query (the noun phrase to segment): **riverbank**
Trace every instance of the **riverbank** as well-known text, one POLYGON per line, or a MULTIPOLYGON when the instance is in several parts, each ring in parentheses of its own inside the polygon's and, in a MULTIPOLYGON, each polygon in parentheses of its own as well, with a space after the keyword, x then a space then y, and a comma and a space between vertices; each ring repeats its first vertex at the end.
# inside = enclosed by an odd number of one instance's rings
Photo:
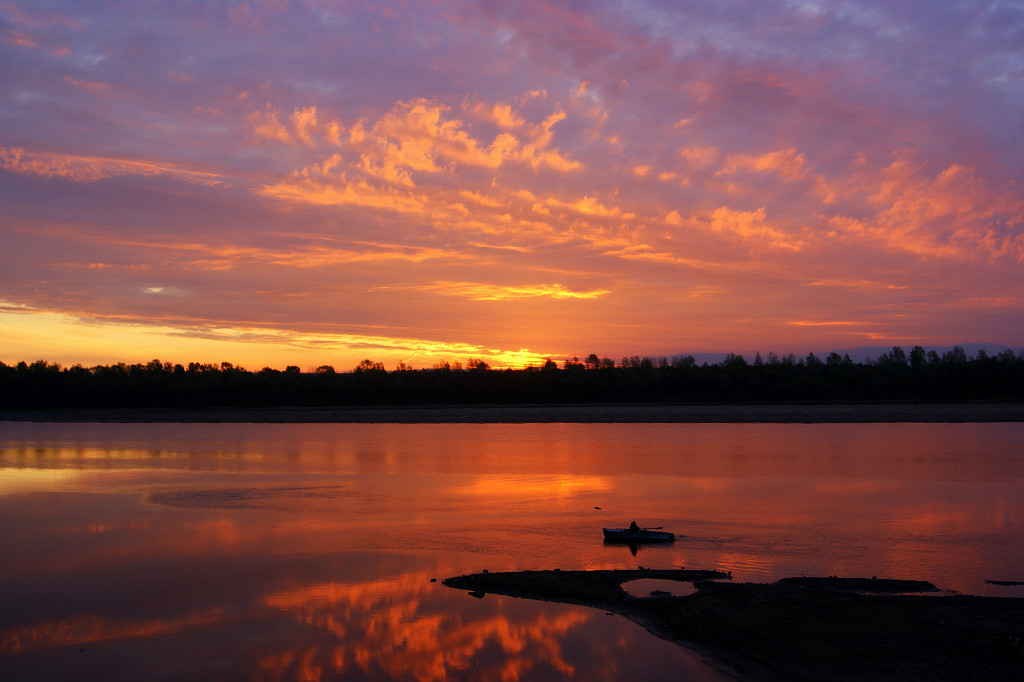
POLYGON ((152 408, 87 410, 0 410, 0 421, 178 423, 865 423, 1024 422, 1024 403, 982 402, 972 403, 893 403, 664 404, 606 404, 447 406, 297 407, 178 409, 152 408))
POLYGON ((951 595, 901 594, 906 590, 936 590, 929 583, 867 579, 823 578, 789 578, 771 584, 729 583, 720 572, 674 570, 552 571, 471 574, 443 580, 446 586, 467 590, 475 597, 493 594, 594 607, 632 619, 655 635, 694 649, 719 669, 739 680, 967 680, 1024 679, 1024 599, 951 595), (618 586, 639 577, 694 581, 698 593, 687 596, 632 597, 618 586))

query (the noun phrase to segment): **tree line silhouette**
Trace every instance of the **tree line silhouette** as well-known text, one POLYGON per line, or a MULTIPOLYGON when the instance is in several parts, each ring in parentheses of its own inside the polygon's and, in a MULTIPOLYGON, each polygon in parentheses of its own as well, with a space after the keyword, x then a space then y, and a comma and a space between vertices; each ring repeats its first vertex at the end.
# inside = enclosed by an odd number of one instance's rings
POLYGON ((438 405, 695 402, 712 403, 826 401, 927 401, 1024 400, 1024 351, 1005 351, 993 356, 982 351, 970 358, 960 345, 941 355, 917 346, 908 353, 898 345, 874 361, 857 362, 833 352, 824 358, 756 353, 752 361, 731 353, 720 362, 698 364, 693 357, 627 357, 618 362, 592 354, 583 360, 574 357, 559 364, 549 359, 541 366, 516 369, 493 369, 476 358, 465 363, 440 363, 428 369, 413 369, 401 363, 392 372, 369 358, 350 371, 340 372, 327 364, 305 373, 298 366, 250 371, 229 363, 180 365, 154 360, 148 363, 66 367, 42 360, 10 366, 0 362, 0 407, 7 409, 268 407, 305 406, 438 405))

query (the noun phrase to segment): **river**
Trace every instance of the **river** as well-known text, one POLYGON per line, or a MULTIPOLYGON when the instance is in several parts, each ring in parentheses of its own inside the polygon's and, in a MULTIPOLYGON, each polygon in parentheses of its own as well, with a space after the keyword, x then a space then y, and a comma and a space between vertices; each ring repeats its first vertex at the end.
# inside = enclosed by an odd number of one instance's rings
POLYGON ((695 653, 649 635, 634 623, 590 609, 489 596, 479 600, 441 585, 443 577, 484 570, 680 567, 733 571, 733 580, 763 582, 800 574, 926 579, 947 590, 980 595, 1024 596, 1024 590, 985 582, 1024 579, 1024 424, 99 424, 0 422, 0 679, 161 680, 628 680, 720 679, 695 653), (602 526, 623 527, 633 520, 646 527, 663 527, 678 534, 670 545, 631 548, 602 542, 602 526))

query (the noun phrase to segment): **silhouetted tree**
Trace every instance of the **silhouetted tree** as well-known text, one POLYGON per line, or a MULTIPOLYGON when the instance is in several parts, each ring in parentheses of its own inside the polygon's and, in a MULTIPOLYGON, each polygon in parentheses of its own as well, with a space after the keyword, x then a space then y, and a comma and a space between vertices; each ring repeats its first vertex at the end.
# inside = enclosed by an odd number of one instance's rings
POLYGON ((963 347, 957 345, 952 349, 943 354, 942 360, 945 364, 952 365, 962 365, 967 363, 968 359, 967 355, 963 347))
POLYGON ((0 362, 0 406, 9 409, 76 407, 197 407, 228 406, 593 402, 839 400, 1024 400, 1024 352, 1004 351, 992 357, 984 353, 971 360, 960 346, 942 356, 915 346, 906 365, 895 348, 880 362, 855 364, 848 355, 829 354, 824 364, 812 353, 799 363, 792 354, 781 360, 769 352, 767 363, 748 365, 741 355, 728 354, 721 363, 697 365, 692 355, 672 359, 628 356, 618 368, 609 358, 588 357, 584 364, 571 358, 562 372, 552 359, 539 368, 491 370, 482 360, 470 359, 466 373, 446 362, 418 372, 400 362, 398 371, 387 373, 381 364, 367 359, 351 372, 337 373, 325 364, 305 374, 292 364, 282 372, 268 367, 253 373, 231 363, 174 365, 154 359, 148 363, 64 367, 41 360, 8 365, 0 362), (584 371, 585 366, 601 371, 584 371))
POLYGON ((678 369, 691 369, 696 367, 696 359, 691 355, 687 355, 685 356, 679 356, 673 359, 672 366, 678 369))

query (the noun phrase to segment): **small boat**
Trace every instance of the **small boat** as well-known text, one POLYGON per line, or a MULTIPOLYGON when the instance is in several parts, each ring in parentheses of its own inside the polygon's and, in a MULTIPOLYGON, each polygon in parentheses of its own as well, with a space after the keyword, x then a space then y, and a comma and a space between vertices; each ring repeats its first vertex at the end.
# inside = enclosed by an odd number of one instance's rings
POLYGON ((664 531, 640 529, 635 531, 628 528, 615 529, 607 528, 603 528, 604 537, 606 541, 628 543, 663 542, 672 542, 675 538, 673 533, 664 531))

